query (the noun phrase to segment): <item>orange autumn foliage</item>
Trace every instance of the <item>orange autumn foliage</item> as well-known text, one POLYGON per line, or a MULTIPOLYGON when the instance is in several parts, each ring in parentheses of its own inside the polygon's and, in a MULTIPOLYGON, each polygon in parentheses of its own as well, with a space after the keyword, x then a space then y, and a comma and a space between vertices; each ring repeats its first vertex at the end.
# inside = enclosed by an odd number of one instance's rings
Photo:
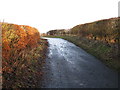
POLYGON ((40 35, 37 29, 29 26, 23 25, 19 25, 13 24, 3 23, 2 26, 2 46, 3 44, 2 49, 2 71, 5 72, 9 73, 15 70, 13 69, 16 68, 18 66, 19 62, 22 62, 19 59, 21 55, 22 55, 20 51, 25 50, 29 48, 33 48, 37 46, 40 40, 40 35))

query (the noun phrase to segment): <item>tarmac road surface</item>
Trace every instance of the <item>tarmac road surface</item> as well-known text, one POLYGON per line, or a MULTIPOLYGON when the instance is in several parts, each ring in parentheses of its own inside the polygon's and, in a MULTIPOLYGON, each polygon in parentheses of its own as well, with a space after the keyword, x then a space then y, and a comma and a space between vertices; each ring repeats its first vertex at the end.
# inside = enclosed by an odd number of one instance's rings
POLYGON ((57 38, 44 38, 48 40, 49 44, 48 57, 47 57, 45 66, 43 68, 44 74, 42 84, 42 88, 117 88, 118 86, 118 73, 112 70, 107 67, 100 61, 93 56, 89 54, 82 49, 71 43, 63 39, 57 38))

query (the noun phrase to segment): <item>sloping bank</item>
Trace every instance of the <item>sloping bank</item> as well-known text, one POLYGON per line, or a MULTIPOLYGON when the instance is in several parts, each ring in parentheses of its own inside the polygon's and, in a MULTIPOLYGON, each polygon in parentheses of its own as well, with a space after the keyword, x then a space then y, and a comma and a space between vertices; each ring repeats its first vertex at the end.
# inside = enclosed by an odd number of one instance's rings
POLYGON ((47 48, 47 41, 43 39, 40 38, 40 35, 37 29, 29 26, 21 25, 12 24, 6 23, 1 23, 2 29, 2 65, 2 80, 3 82, 2 87, 5 88, 33 88, 38 87, 38 81, 39 83, 42 76, 41 68, 44 61, 46 55, 45 55, 47 48))
POLYGON ((89 53, 93 55, 103 62, 103 63, 112 69, 119 71, 120 71, 120 61, 117 60, 119 59, 115 59, 118 57, 115 57, 114 52, 115 52, 114 50, 116 49, 113 49, 109 46, 99 41, 95 40, 90 40, 86 38, 82 37, 74 36, 54 36, 52 35, 50 36, 51 35, 45 37, 56 38, 61 38, 69 41, 82 48, 89 53))

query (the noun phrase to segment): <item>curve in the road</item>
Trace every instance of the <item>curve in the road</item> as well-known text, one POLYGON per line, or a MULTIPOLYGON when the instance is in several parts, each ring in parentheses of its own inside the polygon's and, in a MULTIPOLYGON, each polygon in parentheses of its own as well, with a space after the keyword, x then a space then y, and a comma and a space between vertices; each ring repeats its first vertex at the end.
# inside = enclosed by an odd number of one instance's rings
POLYGON ((107 67, 97 59, 93 56, 89 54, 82 49, 71 43, 65 40, 57 38, 45 38, 48 40, 49 44, 49 49, 48 56, 46 60, 46 63, 43 69, 45 73, 44 75, 44 79, 42 83, 42 87, 49 88, 117 88, 118 86, 118 73, 112 70, 107 67))

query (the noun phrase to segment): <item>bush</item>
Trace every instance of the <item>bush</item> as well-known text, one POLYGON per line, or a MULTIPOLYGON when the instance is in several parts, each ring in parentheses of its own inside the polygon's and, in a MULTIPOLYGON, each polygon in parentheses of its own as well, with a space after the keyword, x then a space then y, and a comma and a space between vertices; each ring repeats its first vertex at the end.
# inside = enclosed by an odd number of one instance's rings
MULTIPOLYGON (((38 69, 41 67, 38 67, 40 63, 39 59, 43 59, 44 55, 43 54, 46 47, 45 43, 47 43, 46 41, 42 42, 43 40, 40 39, 40 35, 37 29, 29 26, 22 25, 10 24, 6 23, 2 23, 2 66, 3 84, 3 88, 7 88, 24 87, 36 87, 37 83, 35 78, 38 76, 36 76, 38 73, 38 69), (32 83, 29 82, 33 81, 32 82, 32 83)), ((41 73, 39 70, 39 74, 41 73)))

